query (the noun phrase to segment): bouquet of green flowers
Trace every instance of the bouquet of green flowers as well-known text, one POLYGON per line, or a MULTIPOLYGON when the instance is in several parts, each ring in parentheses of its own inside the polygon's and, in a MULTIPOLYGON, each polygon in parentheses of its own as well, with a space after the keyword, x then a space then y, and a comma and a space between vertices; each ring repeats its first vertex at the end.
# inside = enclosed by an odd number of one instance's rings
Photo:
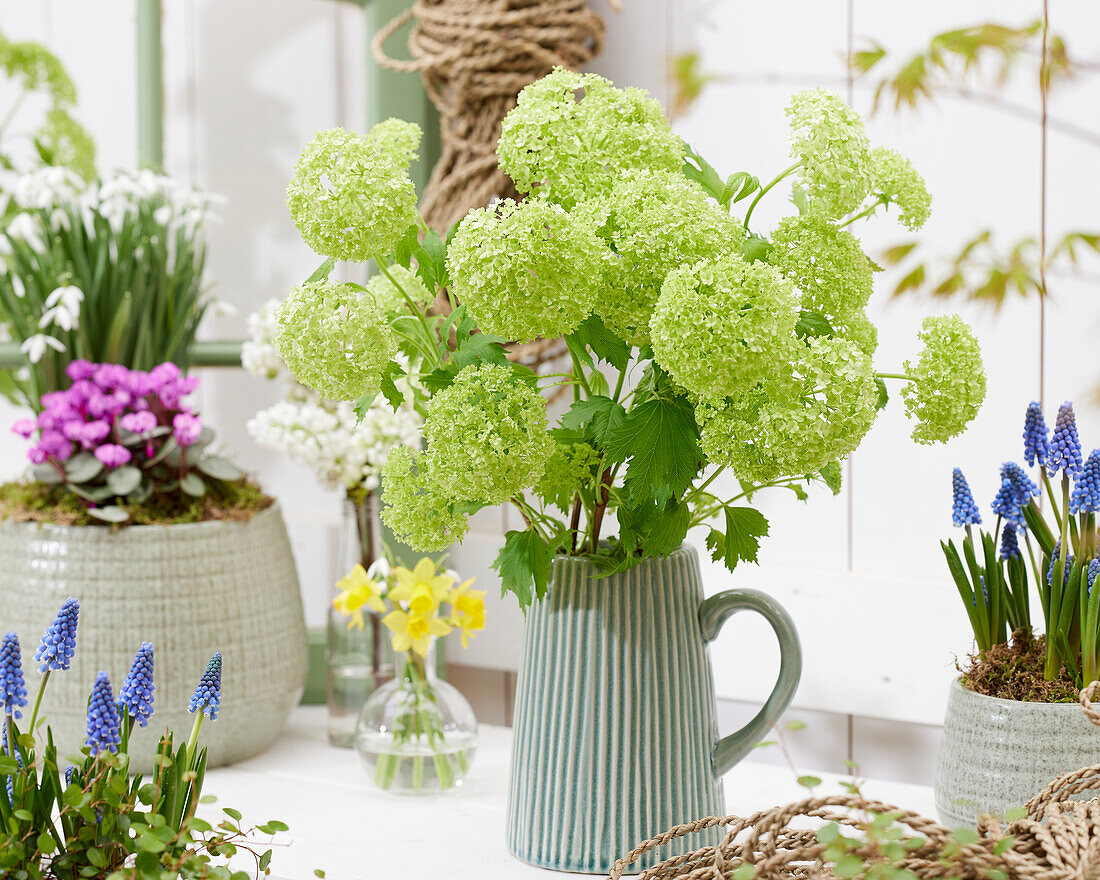
POLYGON ((585 554, 610 571, 674 551, 693 527, 707 527, 707 547, 730 568, 754 559, 768 522, 747 503, 763 488, 785 487, 805 499, 804 485, 819 480, 839 492, 842 460, 859 445, 888 397, 883 379, 899 379, 917 443, 941 442, 963 431, 985 397, 985 379, 976 338, 960 317, 928 317, 920 334, 924 351, 898 373, 875 372, 876 332, 865 312, 875 267, 847 227, 883 207, 897 207, 902 224, 916 229, 929 214, 930 196, 910 163, 892 150, 870 147, 860 117, 833 94, 818 89, 796 94, 788 107, 793 164, 765 184, 745 171, 723 178, 672 132, 659 104, 637 89, 619 89, 598 76, 559 69, 523 90, 501 129, 499 163, 527 198, 473 210, 443 239, 423 224, 407 169, 420 143, 417 126, 389 119, 363 137, 338 129, 319 132, 304 150, 287 191, 289 210, 306 243, 328 259, 279 306, 277 344, 297 380, 330 399, 356 400, 362 412, 381 394, 395 407, 405 402, 395 381, 414 374, 426 447, 393 449, 383 470, 384 518, 398 536, 420 550, 437 551, 466 535, 469 515, 486 506, 512 502, 524 517, 525 528, 509 532, 495 566, 523 606, 545 593, 554 554, 585 554), (509 343, 562 336, 569 350, 571 371, 541 375, 509 360, 509 343), (791 177, 796 212, 765 236, 750 223, 761 198, 791 177), (379 272, 369 288, 328 278, 337 261, 373 262, 379 272), (572 390, 573 406, 550 428, 542 391, 563 385, 572 390), (707 491, 728 470, 739 480, 740 491, 728 498, 707 491), (604 531, 610 513, 618 520, 618 535, 604 531), (441 293, 449 308, 432 307, 441 293), (732 208, 748 201, 742 218, 732 208))

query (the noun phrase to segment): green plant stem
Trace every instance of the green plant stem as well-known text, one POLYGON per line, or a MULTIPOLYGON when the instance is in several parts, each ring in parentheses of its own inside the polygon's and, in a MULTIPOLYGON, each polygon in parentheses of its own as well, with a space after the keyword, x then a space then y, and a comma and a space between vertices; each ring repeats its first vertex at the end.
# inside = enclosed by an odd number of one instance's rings
POLYGON ((695 497, 701 493, 716 480, 721 473, 726 469, 722 466, 717 468, 713 474, 702 483, 691 491, 683 500, 682 504, 689 504, 695 497))
POLYGON ((185 747, 184 756, 184 761, 185 765, 181 772, 185 772, 191 769, 194 763, 200 731, 204 720, 204 711, 200 708, 198 712, 189 737, 185 747))
POLYGON ((879 206, 886 204, 886 199, 879 196, 873 203, 863 210, 845 220, 837 225, 837 229, 845 227, 865 217, 872 215, 879 206))
POLYGON ((612 398, 613 402, 618 402, 621 394, 629 365, 628 361, 628 365, 621 370, 616 384, 612 398))
POLYGON ((1041 478, 1052 506, 1052 511, 1056 520, 1061 521, 1061 514, 1054 490, 1046 470, 1041 464, 1040 466, 1041 478))
POLYGON ((1069 474, 1063 471, 1062 488, 1062 515, 1060 521, 1060 544, 1058 558, 1052 561, 1050 610, 1051 616, 1047 629, 1047 657, 1044 672, 1044 678, 1049 681, 1053 680, 1057 677, 1061 664, 1056 647, 1059 635, 1066 635, 1058 631, 1061 614, 1065 582, 1064 568, 1068 554, 1069 486, 1069 474))
POLYGON ((794 163, 778 175, 761 189, 750 204, 746 212, 743 224, 744 228, 748 231, 750 219, 757 205, 768 191, 769 191, 784 179, 794 172, 800 167, 801 163, 794 163))
POLYGON ((583 367, 578 355, 571 344, 566 340, 567 348, 574 366, 574 374, 590 398, 594 396, 591 388, 584 374, 583 367))
POLYGON ((874 374, 875 378, 888 379, 894 379, 911 382, 914 379, 910 375, 902 373, 886 373, 878 372, 874 374))
POLYGON ((540 538, 549 543, 549 536, 541 530, 540 525, 545 525, 546 518, 540 514, 519 495, 516 495, 511 500, 520 511, 527 526, 533 530, 540 538))
POLYGON ((44 692, 52 670, 48 667, 46 671, 42 676, 39 687, 37 691, 30 718, 28 730, 33 734, 38 716, 44 692))
POLYGON ((418 308, 409 295, 388 269, 384 261, 377 255, 373 255, 372 258, 379 269, 383 274, 399 292, 415 316, 422 331, 428 346, 427 350, 433 354, 433 367, 439 366, 441 362, 438 351, 438 344, 428 325, 425 314, 418 308))

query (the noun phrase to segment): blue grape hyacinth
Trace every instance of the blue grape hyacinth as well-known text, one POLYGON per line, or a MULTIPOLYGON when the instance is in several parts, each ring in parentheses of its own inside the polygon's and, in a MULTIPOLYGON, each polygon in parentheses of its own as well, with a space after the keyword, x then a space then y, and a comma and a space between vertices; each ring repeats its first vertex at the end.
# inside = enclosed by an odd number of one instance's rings
POLYGON ((188 709, 190 713, 201 712, 207 716, 211 721, 216 720, 220 705, 221 687, 222 657, 220 652, 216 652, 210 659, 190 701, 188 709))
POLYGON ((5 716, 21 718, 21 708, 28 704, 27 693, 21 659, 21 652, 17 633, 8 631, 0 644, 0 702, 5 716))
POLYGON ((1070 501, 1070 512, 1074 514, 1083 512, 1094 513, 1100 510, 1100 449, 1094 449, 1090 454, 1073 489, 1070 501))
POLYGON ((1018 528, 1023 529, 1025 524, 1017 494, 1009 478, 1003 478, 1000 487, 991 504, 991 508, 993 512, 1018 528))
MULTIPOLYGON (((1051 586, 1055 566, 1061 552, 1061 539, 1055 542, 1047 569, 1046 574, 1047 585, 1051 586)), ((1065 569, 1063 575, 1062 582, 1063 586, 1067 582, 1074 559, 1073 554, 1068 554, 1065 563, 1065 569)))
POLYGON ((63 604, 54 620, 44 634, 33 659, 39 663, 39 671, 43 673, 54 670, 68 670, 74 653, 79 613, 79 604, 77 599, 70 597, 63 604))
POLYGON ((117 706, 115 702, 107 672, 99 671, 89 700, 87 722, 87 736, 85 743, 90 749, 93 756, 105 751, 116 752, 120 741, 120 720, 117 706))
POLYGON ((955 526, 976 525, 981 525, 981 516, 968 484, 961 470, 956 466, 953 470, 952 481, 953 500, 952 513, 952 520, 955 526))
POLYGON ((1050 452, 1050 444, 1048 438, 1048 430, 1039 402, 1033 401, 1027 406, 1023 435, 1025 460, 1029 466, 1033 466, 1037 463, 1041 466, 1046 465, 1050 452))
POLYGON ((1014 558, 1019 558, 1021 554, 1018 543, 1017 529, 1012 522, 1006 522, 1002 530, 1000 548, 1000 556, 1002 560, 1006 560, 1014 558))
POLYGON ((152 642, 143 642, 135 656, 130 669, 120 689, 117 702, 120 708, 134 718, 140 726, 145 727, 154 710, 154 651, 152 642))
POLYGON ((1075 414, 1071 402, 1066 401, 1060 406, 1050 442, 1050 449, 1047 465, 1048 474, 1054 477, 1060 469, 1070 476, 1075 477, 1082 471, 1082 449, 1077 430, 1075 414))
POLYGON ((1010 461, 1002 464, 1000 474, 1003 480, 1008 480, 1011 486, 1018 506, 1023 507, 1027 505, 1032 498, 1040 494, 1039 486, 1030 478, 1022 467, 1016 463, 1010 461))
POLYGON ((1087 571, 1087 584, 1089 593, 1091 594, 1091 590, 1098 573, 1100 575, 1100 557, 1095 557, 1090 562, 1087 571))

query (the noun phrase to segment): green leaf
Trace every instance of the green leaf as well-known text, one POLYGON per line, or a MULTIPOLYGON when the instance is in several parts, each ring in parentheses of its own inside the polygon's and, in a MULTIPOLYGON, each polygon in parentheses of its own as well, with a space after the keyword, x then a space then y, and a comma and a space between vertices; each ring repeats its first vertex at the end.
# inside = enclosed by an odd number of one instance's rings
POLYGON ((718 201, 723 206, 740 201, 758 190, 760 186, 759 179, 745 172, 736 172, 728 177, 718 201))
POLYGON ((586 428, 585 436, 599 446, 605 446, 614 432, 622 423, 626 416, 626 411, 622 405, 603 395, 597 395, 592 397, 575 401, 570 410, 563 415, 561 422, 564 427, 573 429, 586 428))
POLYGON ((799 731, 804 729, 807 727, 806 723, 799 720, 793 720, 787 723, 786 728, 789 731, 799 731))
POLYGON ((43 831, 38 836, 36 845, 39 852, 45 855, 51 854, 54 850, 56 845, 56 841, 47 831, 43 831))
POLYGON ((86 850, 85 854, 89 862, 96 867, 101 869, 107 867, 107 857, 101 848, 91 848, 86 850))
POLYGON ((760 543, 759 538, 768 535, 768 522, 762 514, 753 508, 745 507, 728 507, 724 509, 726 530, 724 534, 715 530, 710 531, 706 540, 706 545, 712 552, 712 560, 723 561, 727 568, 732 571, 740 561, 756 563, 760 543))
POLYGON ((32 476, 36 482, 44 484, 57 484, 62 482, 63 478, 56 468, 48 464, 41 464, 33 467, 32 472, 32 476))
POLYGON ((733 880, 753 880, 757 873, 757 865, 745 861, 734 870, 732 876, 733 880))
POLYGON ((398 409, 405 403, 404 396, 396 386, 394 379, 398 376, 404 375, 404 369, 395 361, 391 360, 383 371, 381 378, 381 392, 394 411, 398 409))
POLYGON ((186 494, 193 497, 202 497, 206 492, 206 486, 202 478, 193 472, 188 472, 180 482, 180 489, 186 494))
POLYGON ((85 483, 97 477, 104 469, 103 463, 89 453, 81 452, 74 456, 65 463, 66 478, 70 483, 85 483))
POLYGON ((877 410, 882 410, 887 406, 889 399, 889 393, 886 385, 883 379, 876 377, 874 380, 878 390, 878 397, 876 403, 877 410))
POLYGON ((107 485, 116 496, 125 496, 136 490, 142 483, 142 473, 139 468, 132 466, 123 466, 107 474, 107 485))
POLYGON ((827 485, 834 495, 839 494, 842 486, 842 467, 839 461, 835 461, 827 464, 822 467, 819 472, 822 481, 827 485))
POLYGON ((395 250, 395 262, 406 268, 410 268, 412 259, 416 250, 419 246, 419 229, 416 223, 409 226, 402 238, 397 244, 395 250))
POLYGON ((108 523, 121 523, 129 520, 129 514, 124 508, 113 505, 88 508, 87 512, 92 517, 108 523))
POLYGON ((551 552, 545 541, 532 530, 514 530, 507 533, 505 543, 492 566, 500 575, 502 580, 502 595, 508 592, 514 593, 519 601, 520 606, 523 610, 531 604, 533 597, 540 600, 545 596, 551 570, 551 552))
POLYGON ((234 464, 223 458, 216 456, 205 456, 195 463, 195 467, 205 475, 214 479, 226 481, 234 481, 243 478, 243 473, 234 464))
POLYGON ((965 845, 975 843, 979 838, 977 832, 973 829, 964 827, 953 830, 950 836, 956 842, 965 845))
POLYGON ((629 362, 631 346, 606 327, 599 316, 592 315, 579 325, 568 338, 576 350, 583 350, 588 347, 596 357, 610 364, 617 369, 624 370, 629 362))
POLYGON ((270 849, 261 854, 258 863, 258 867, 261 872, 266 871, 270 864, 272 856, 272 851, 270 849))
POLYGON ((746 260, 751 263, 752 262, 765 261, 771 249, 770 243, 765 239, 756 234, 752 234, 747 237, 741 245, 741 251, 746 260))
POLYGON ((814 788, 819 786, 822 784, 822 780, 816 776, 808 775, 804 775, 797 778, 797 783, 801 786, 807 788, 814 788))
POLYGON ((611 434, 607 444, 608 462, 614 464, 629 461, 624 481, 628 499, 633 506, 651 497, 661 503, 671 498, 679 498, 692 482, 702 462, 702 454, 698 442, 699 432, 690 403, 679 395, 673 396, 666 393, 634 406, 611 434))
POLYGON ((329 257, 324 260, 312 274, 306 279, 306 283, 312 283, 327 280, 337 262, 334 257, 329 257))
POLYGON ((685 160, 682 171, 685 176, 701 185, 714 199, 720 199, 725 189, 725 183, 714 168, 685 142, 684 147, 685 160))
POLYGON ((239 822, 242 818, 241 812, 233 808, 225 807, 222 811, 227 815, 239 822))
POLYGON ((803 309, 800 314, 799 319, 795 327, 796 334, 803 339, 818 337, 832 337, 836 335, 835 330, 825 316, 815 309, 803 309))
MULTIPOLYGON (((862 858, 853 854, 846 854, 838 859, 833 867, 833 873, 842 880, 851 880, 863 873, 865 866, 862 858)), ((820 780, 816 783, 820 785, 820 780)))

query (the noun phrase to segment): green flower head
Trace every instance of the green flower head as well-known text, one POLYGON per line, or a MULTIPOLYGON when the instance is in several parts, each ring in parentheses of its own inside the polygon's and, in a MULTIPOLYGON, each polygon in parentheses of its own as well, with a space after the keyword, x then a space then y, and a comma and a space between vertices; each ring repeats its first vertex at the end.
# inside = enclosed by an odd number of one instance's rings
POLYGON ((701 448, 712 463, 731 467, 741 481, 761 483, 783 476, 814 473, 830 462, 840 460, 857 447, 875 420, 878 394, 870 358, 850 340, 823 337, 810 340, 791 366, 790 374, 778 372, 748 391, 720 401, 700 401, 695 411, 701 430, 701 448))
POLYGON ((902 391, 908 417, 918 420, 911 437, 918 443, 944 442, 961 433, 978 412, 986 393, 986 378, 978 342, 971 328, 957 315, 925 318, 918 337, 924 346, 915 368, 907 360, 903 367, 912 379, 902 391))
POLYGON ((908 229, 915 231, 922 227, 930 215, 932 198, 922 177, 916 170, 909 160, 896 151, 885 147, 876 147, 870 152, 871 164, 872 190, 898 206, 900 211, 899 222, 908 229))
POLYGON ((399 540, 422 552, 441 552, 457 541, 461 541, 469 530, 468 516, 455 510, 454 504, 435 492, 425 479, 421 453, 411 447, 399 446, 391 450, 382 469, 382 486, 386 503, 382 509, 381 517, 399 540))
POLYGON ((830 219, 838 219, 858 207, 869 191, 871 166, 868 141, 861 118, 833 92, 818 88, 794 94, 786 110, 791 133, 791 156, 800 163, 800 180, 811 198, 814 207, 830 219))
POLYGON ((351 285, 325 281, 304 284, 294 288, 277 309, 278 330, 275 342, 288 368, 299 382, 331 400, 352 400, 379 392, 382 373, 397 349, 389 326, 373 298, 359 295, 351 285))
POLYGON ((381 311, 387 316, 410 313, 403 291, 417 308, 423 311, 434 302, 434 295, 415 272, 398 264, 392 264, 385 269, 400 287, 400 291, 385 273, 380 271, 370 278, 366 286, 381 311))
POLYGON ((659 103, 638 88, 617 89, 607 80, 592 73, 580 74, 560 67, 519 92, 516 107, 505 116, 497 150, 500 167, 511 177, 520 193, 548 193, 550 197, 568 207, 580 200, 606 194, 624 168, 647 168, 679 171, 683 161, 682 143, 672 131, 659 103))
POLYGON ((451 385, 434 396, 422 430, 427 442, 426 463, 429 482, 436 492, 459 501, 499 504, 533 486, 542 476, 555 445, 547 433, 545 402, 536 389, 518 378, 510 366, 485 364, 463 368, 451 385))
POLYGON ((734 253, 682 267, 670 273, 664 284, 651 322, 654 357, 676 382, 693 393, 712 398, 722 398, 748 388, 767 375, 796 343, 794 331, 798 318, 798 300, 792 285, 773 267, 763 263, 750 264, 734 253))
POLYGON ((555 442, 553 452, 547 462, 544 474, 535 487, 535 493, 546 502, 554 505, 563 511, 570 511, 578 490, 593 479, 595 469, 600 463, 600 456, 593 447, 586 443, 565 443, 555 442))
POLYGON ((843 319, 833 321, 832 326, 838 336, 852 341, 869 356, 873 356, 877 349, 878 339, 878 333, 877 329, 867 316, 863 309, 845 316, 843 319))
POLYGON ((599 282, 610 254, 587 219, 572 215, 559 206, 541 198, 517 203, 507 198, 494 208, 472 210, 460 223, 448 247, 447 263, 454 293, 476 319, 481 330, 515 341, 558 337, 575 329, 592 311, 599 282))
POLYGON ((417 124, 391 117, 373 126, 368 135, 368 139, 382 154, 391 158, 396 165, 407 167, 419 157, 417 152, 422 138, 422 130, 417 124))
POLYGON ((0 68, 10 78, 17 79, 24 91, 45 91, 56 103, 71 104, 76 101, 76 90, 74 84, 57 57, 40 44, 32 42, 11 42, 0 33, 0 68))
POLYGON ((317 253, 343 260, 360 262, 391 251, 410 226, 416 223, 416 194, 400 150, 385 147, 339 128, 318 132, 302 152, 287 190, 287 200, 291 216, 305 242, 317 253))
POLYGON ((63 107, 55 106, 47 114, 45 121, 35 134, 36 147, 50 165, 67 167, 89 182, 96 177, 95 156, 95 143, 88 133, 63 107))
POLYGON ((816 310, 832 322, 841 322, 864 309, 872 292, 872 265, 854 236, 818 214, 811 213, 783 219, 773 234, 769 261, 802 292, 802 308, 816 310))
POLYGON ((677 171, 630 170, 622 173, 607 198, 585 203, 577 209, 596 216, 601 232, 614 251, 608 274, 597 299, 596 311, 608 327, 630 344, 643 345, 649 343, 651 318, 666 277, 673 269, 735 250, 745 240, 743 227, 715 204, 698 185, 677 171))

